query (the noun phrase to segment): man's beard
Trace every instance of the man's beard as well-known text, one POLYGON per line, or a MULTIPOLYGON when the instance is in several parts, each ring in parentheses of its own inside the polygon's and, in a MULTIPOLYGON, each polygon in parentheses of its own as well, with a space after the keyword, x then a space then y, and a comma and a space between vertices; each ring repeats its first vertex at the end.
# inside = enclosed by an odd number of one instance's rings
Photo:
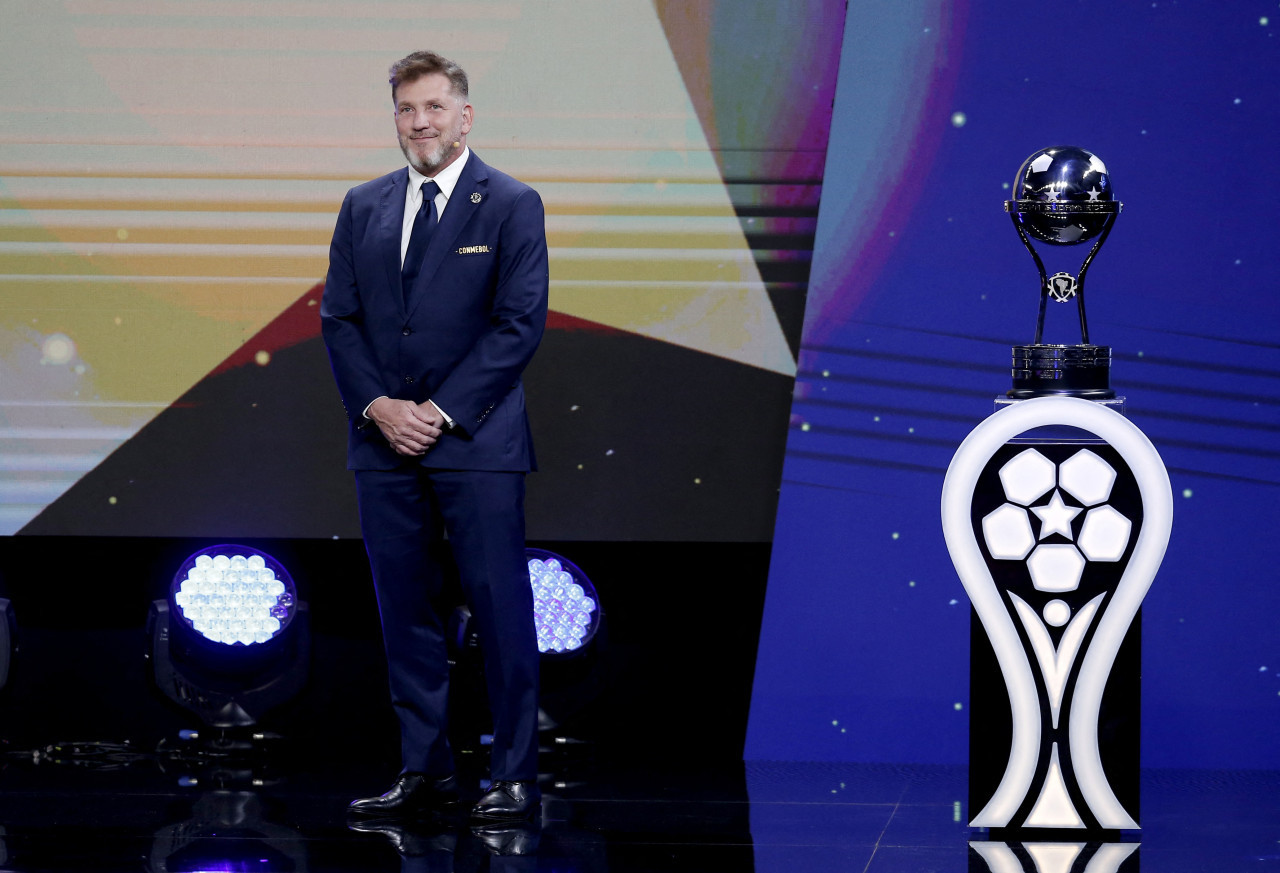
POLYGON ((403 154, 414 169, 426 176, 430 176, 437 172, 447 162, 454 152, 453 144, 461 139, 460 129, 448 132, 443 131, 434 139, 435 145, 422 156, 415 147, 418 142, 405 137, 400 137, 400 146, 403 154))

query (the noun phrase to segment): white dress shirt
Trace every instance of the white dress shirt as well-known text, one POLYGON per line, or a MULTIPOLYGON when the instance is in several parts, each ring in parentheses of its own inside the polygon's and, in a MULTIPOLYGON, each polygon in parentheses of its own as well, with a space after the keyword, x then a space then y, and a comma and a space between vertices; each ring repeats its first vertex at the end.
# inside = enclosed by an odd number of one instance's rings
MULTIPOLYGON (((402 225, 401 256, 402 267, 408 247, 414 221, 422 201, 421 185, 429 179, 409 165, 409 179, 402 225)), ((446 207, 469 156, 469 147, 464 146, 461 156, 431 178, 436 182, 440 190, 435 199, 438 220, 442 219, 446 207)))

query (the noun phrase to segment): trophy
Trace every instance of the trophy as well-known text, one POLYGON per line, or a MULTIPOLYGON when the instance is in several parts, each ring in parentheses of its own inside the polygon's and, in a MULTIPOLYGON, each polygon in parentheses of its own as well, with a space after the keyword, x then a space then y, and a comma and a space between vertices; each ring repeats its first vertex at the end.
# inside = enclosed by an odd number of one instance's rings
POLYGON ((1076 146, 1041 148, 1021 165, 1014 182, 1014 199, 1004 204, 1023 243, 1038 268, 1040 280, 1039 308, 1033 345, 1014 346, 1013 388, 1007 393, 1010 398, 1022 399, 1049 394, 1061 394, 1098 400, 1111 400, 1116 396, 1109 386, 1110 348, 1090 344, 1084 297, 1085 278, 1089 268, 1110 233, 1123 204, 1114 200, 1111 180, 1104 163, 1095 155, 1076 146), (1043 344, 1046 307, 1050 298, 1060 303, 1076 300, 1082 342, 1077 345, 1043 344), (1032 244, 1031 237, 1053 246, 1075 246, 1095 239, 1076 276, 1064 271, 1048 275, 1042 258, 1032 244))
POLYGON ((1120 212, 1106 166, 1089 150, 1063 146, 1037 150, 1019 169, 1007 211, 1040 273, 1040 293, 1035 342, 1013 347, 1012 388, 962 443, 948 469, 942 492, 942 522, 948 550, 972 604, 970 723, 970 824, 1004 838, 1106 839, 1122 830, 1137 829, 1139 608, 1164 555, 1172 521, 1172 498, 1167 472, 1149 439, 1121 413, 1123 401, 1110 386, 1110 348, 1090 343, 1084 303, 1084 278, 1120 212), (1048 299, 1077 305, 1082 342, 1072 345, 1043 343, 1048 299), (1032 239, 1056 248, 1094 242, 1075 277, 1067 272, 1048 273, 1032 239))

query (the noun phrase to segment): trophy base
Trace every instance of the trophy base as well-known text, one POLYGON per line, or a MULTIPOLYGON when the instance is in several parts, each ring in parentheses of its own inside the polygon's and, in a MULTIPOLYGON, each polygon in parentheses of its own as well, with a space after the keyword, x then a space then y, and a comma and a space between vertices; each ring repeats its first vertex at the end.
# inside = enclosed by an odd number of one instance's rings
POLYGON ((1092 400, 1108 400, 1115 397, 1115 391, 1109 386, 1111 347, 1091 345, 1032 344, 1012 347, 1012 388, 1007 393, 1008 397, 1015 400, 1054 395, 1075 397, 1092 400))

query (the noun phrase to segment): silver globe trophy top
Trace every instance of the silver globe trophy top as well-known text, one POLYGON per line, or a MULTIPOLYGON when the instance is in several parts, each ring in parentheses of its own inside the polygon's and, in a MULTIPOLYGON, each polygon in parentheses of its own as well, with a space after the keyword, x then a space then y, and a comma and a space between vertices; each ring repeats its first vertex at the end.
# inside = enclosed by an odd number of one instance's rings
POLYGON ((1110 347, 1090 344, 1083 292, 1088 268, 1109 234, 1123 203, 1114 199, 1111 177, 1102 161, 1094 154, 1077 146, 1052 146, 1033 153, 1018 170, 1013 187, 1015 199, 1004 202, 1020 238, 1034 260, 1040 275, 1040 301, 1034 343, 1013 347, 1013 386, 1007 395, 1014 400, 1049 395, 1064 395, 1104 401, 1116 397, 1109 385, 1110 347), (1050 298, 1063 304, 1075 297, 1081 330, 1081 343, 1069 345, 1043 343, 1046 307, 1050 298), (1076 276, 1063 271, 1050 275, 1030 239, 1054 246, 1071 246, 1095 240, 1076 276))

